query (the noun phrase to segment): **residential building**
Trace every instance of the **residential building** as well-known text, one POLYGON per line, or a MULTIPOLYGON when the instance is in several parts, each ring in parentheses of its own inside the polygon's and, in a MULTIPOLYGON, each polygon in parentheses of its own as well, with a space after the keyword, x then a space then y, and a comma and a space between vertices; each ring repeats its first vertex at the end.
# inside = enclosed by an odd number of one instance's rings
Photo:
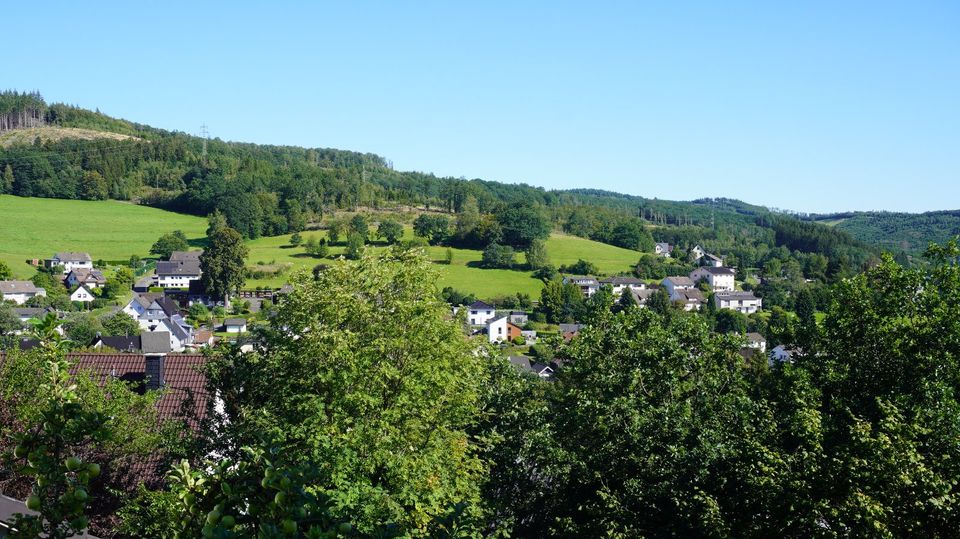
POLYGON ((92 292, 87 288, 83 285, 79 285, 70 295, 70 301, 88 303, 93 302, 96 298, 92 292))
POLYGON ((655 254, 662 257, 670 257, 672 253, 673 247, 668 243, 664 243, 658 242, 655 246, 655 254))
POLYGON ((139 335, 129 336, 104 336, 98 335, 90 345, 93 348, 111 348, 119 352, 128 353, 161 354, 165 354, 171 351, 170 344, 170 336, 168 332, 162 331, 154 332, 143 332, 139 335))
MULTIPOLYGON (((479 300, 465 307, 468 311, 467 321, 470 325, 477 326, 485 326, 488 322, 496 317, 495 313, 495 309, 493 306, 479 300)), ((459 309, 458 307, 455 311, 456 313, 459 309)))
POLYGON ((767 342, 765 338, 759 333, 752 332, 746 334, 747 346, 749 348, 758 350, 762 353, 766 351, 766 346, 767 342))
POLYGON ((640 290, 631 290, 631 294, 633 298, 634 303, 640 307, 645 308, 647 303, 651 297, 659 291, 659 288, 647 288, 640 290))
POLYGON ((55 310, 49 307, 42 308, 36 307, 18 307, 13 309, 14 315, 17 316, 21 323, 26 323, 31 319, 35 318, 38 319, 42 319, 50 312, 55 312, 55 310))
POLYGON ((736 272, 733 268, 725 267, 703 266, 692 271, 689 276, 692 281, 697 282, 704 280, 711 286, 714 292, 735 290, 735 276, 736 272))
POLYGON ((48 261, 49 267, 62 266, 64 275, 75 269, 93 269, 93 264, 91 256, 87 253, 75 252, 61 252, 56 254, 48 261))
POLYGON ((24 303, 30 299, 37 296, 46 296, 46 290, 41 287, 37 287, 32 281, 26 281, 11 280, 7 281, 0 281, 0 294, 2 294, 2 300, 9 301, 19 305, 24 303))
POLYGON ((509 342, 516 338, 521 336, 521 328, 510 322, 508 314, 496 318, 490 321, 486 324, 486 329, 488 337, 490 343, 505 342, 509 342))
POLYGON ((732 309, 744 314, 751 314, 756 312, 762 308, 762 299, 755 296, 752 292, 734 291, 727 291, 723 292, 718 292, 714 294, 715 306, 719 309, 732 309))
POLYGON ((242 318, 228 318, 224 320, 224 328, 227 333, 243 333, 247 331, 247 323, 246 319, 242 318))
POLYGON ((199 260, 183 260, 181 261, 174 261, 158 262, 156 270, 157 282, 157 286, 164 288, 189 288, 191 281, 200 279, 201 275, 201 270, 199 260))
POLYGON ((770 351, 768 362, 770 366, 780 363, 789 363, 794 361, 796 355, 800 352, 799 349, 793 348, 789 348, 784 345, 778 345, 770 351))
POLYGON ((90 289, 102 287, 106 284, 106 279, 101 271, 96 269, 80 268, 76 268, 68 272, 65 282, 68 288, 73 289, 78 286, 83 285, 90 289))
POLYGON ((560 323, 559 326, 560 333, 564 341, 568 342, 574 338, 579 332, 579 331, 585 327, 583 324, 571 323, 560 323))
POLYGON ((599 290, 600 284, 594 277, 586 276, 567 276, 563 278, 563 284, 572 284, 578 287, 585 297, 589 297, 596 293, 599 290))
POLYGON ((162 294, 144 294, 135 296, 122 310, 136 319, 143 330, 150 332, 168 332, 171 350, 179 352, 193 343, 193 328, 182 316, 176 303, 162 294))
POLYGON ((676 301, 676 295, 679 290, 691 289, 695 288, 695 284, 692 279, 686 276, 671 276, 666 278, 662 281, 661 286, 665 288, 672 301, 676 301))
POLYGON ((622 276, 614 276, 599 281, 602 286, 610 286, 614 297, 619 297, 625 289, 634 290, 642 290, 646 288, 646 283, 642 280, 634 277, 622 276))
POLYGON ((694 262, 700 265, 704 266, 723 267, 723 259, 706 251, 701 246, 697 245, 689 251, 689 259, 694 262))
POLYGON ((671 295, 671 301, 681 303, 685 311, 699 310, 707 303, 702 291, 696 288, 687 288, 685 289, 677 289, 674 295, 671 295))
POLYGON ((527 356, 508 356, 509 362, 523 372, 529 373, 544 379, 552 379, 555 370, 549 365, 535 361, 531 358, 527 356))

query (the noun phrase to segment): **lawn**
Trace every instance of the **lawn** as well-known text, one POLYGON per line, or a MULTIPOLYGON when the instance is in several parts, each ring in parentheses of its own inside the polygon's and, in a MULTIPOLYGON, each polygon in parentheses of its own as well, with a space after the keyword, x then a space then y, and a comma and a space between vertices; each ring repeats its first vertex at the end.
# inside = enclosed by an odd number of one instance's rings
MULTIPOLYGON (((162 234, 178 229, 183 230, 194 244, 203 238, 207 223, 205 219, 117 201, 82 201, 28 198, 0 195, 0 258, 12 268, 17 278, 29 278, 34 271, 25 261, 34 258, 48 258, 58 251, 88 251, 94 259, 127 260, 133 253, 145 258, 154 241, 162 234)), ((429 247, 428 252, 440 274, 439 286, 450 286, 486 299, 519 292, 537 296, 543 284, 529 272, 475 267, 481 258, 479 250, 453 249, 452 265, 441 264, 446 255, 446 247, 429 247)), ((571 264, 581 258, 593 262, 605 274, 628 272, 638 259, 639 253, 573 236, 555 234, 547 241, 547 249, 553 265, 571 264)), ((287 268, 282 274, 247 281, 247 287, 267 286, 280 287, 297 268, 307 270, 324 261, 307 256, 302 247, 291 248, 288 235, 255 239, 247 243, 250 249, 248 266, 258 269, 287 268)), ((300 234, 305 238, 325 238, 325 231, 307 231, 300 234)), ((343 247, 331 247, 331 255, 342 253, 343 247)), ((412 238, 412 229, 407 225, 404 237, 412 238)), ((375 245, 372 249, 384 249, 384 245, 375 245)), ((521 253, 517 262, 525 262, 521 253)))
POLYGON ((203 238, 207 226, 206 219, 118 201, 89 201, 27 198, 0 194, 0 259, 7 263, 18 278, 29 278, 35 270, 25 261, 35 258, 48 258, 58 251, 86 251, 96 260, 127 260, 133 253, 145 258, 151 246, 161 234, 178 229, 183 230, 190 240, 203 238))

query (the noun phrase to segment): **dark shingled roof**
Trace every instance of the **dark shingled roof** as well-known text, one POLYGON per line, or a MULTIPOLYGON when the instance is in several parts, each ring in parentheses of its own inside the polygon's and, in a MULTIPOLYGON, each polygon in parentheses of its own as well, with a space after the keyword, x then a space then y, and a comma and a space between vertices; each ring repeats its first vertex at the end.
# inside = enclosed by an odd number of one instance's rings
POLYGON ((701 269, 711 274, 716 275, 735 275, 735 269, 728 267, 723 267, 706 266, 697 269, 701 269))
POLYGON ((168 261, 175 262, 191 260, 199 260, 200 255, 204 252, 201 249, 196 251, 173 251, 168 261))
POLYGON ((493 310, 494 308, 493 306, 479 300, 478 300, 468 306, 469 309, 478 310, 493 310))
POLYGON ((94 339, 93 345, 99 342, 104 346, 120 351, 127 352, 135 352, 139 353, 141 350, 141 339, 139 335, 134 336, 100 336, 94 339))
POLYGON ((165 275, 182 275, 186 276, 201 275, 201 270, 199 260, 188 260, 159 262, 157 264, 156 273, 158 276, 165 275))
POLYGON ((166 331, 156 331, 154 332, 143 332, 140 337, 141 339, 141 347, 144 354, 165 354, 171 352, 170 341, 170 333, 166 331))

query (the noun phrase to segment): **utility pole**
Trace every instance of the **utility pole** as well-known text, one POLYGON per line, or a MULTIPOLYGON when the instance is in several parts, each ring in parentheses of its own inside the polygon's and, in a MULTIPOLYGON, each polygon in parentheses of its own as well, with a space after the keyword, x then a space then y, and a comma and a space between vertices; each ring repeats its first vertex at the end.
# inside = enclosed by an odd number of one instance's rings
POLYGON ((205 123, 201 126, 202 148, 202 162, 206 165, 207 151, 207 141, 209 137, 208 129, 205 123))

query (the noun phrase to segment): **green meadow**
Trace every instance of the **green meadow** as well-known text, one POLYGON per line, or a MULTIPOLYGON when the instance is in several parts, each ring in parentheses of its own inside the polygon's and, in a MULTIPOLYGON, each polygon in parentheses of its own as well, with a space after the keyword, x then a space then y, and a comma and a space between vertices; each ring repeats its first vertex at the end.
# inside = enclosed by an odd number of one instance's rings
MULTIPOLYGON (((26 261, 33 258, 48 258, 58 251, 88 251, 94 259, 125 260, 133 254, 146 258, 150 247, 161 234, 179 229, 184 231, 189 239, 199 246, 206 228, 206 219, 118 201, 84 201, 26 198, 0 195, 0 258, 11 267, 18 278, 29 278, 33 271, 26 261)), ((453 263, 445 265, 447 247, 428 247, 428 253, 440 274, 439 287, 448 286, 486 298, 520 292, 537 295, 543 284, 529 272, 518 270, 482 269, 476 266, 482 257, 479 250, 453 249, 453 263)), ((319 259, 306 255, 303 248, 289 246, 290 234, 249 241, 248 266, 255 270, 271 271, 282 267, 282 273, 248 280, 247 287, 280 287, 296 270, 309 270, 319 263, 328 263, 344 250, 342 246, 332 246, 330 259, 319 259)), ((547 241, 547 250, 554 265, 570 264, 581 258, 593 262, 605 274, 628 272, 638 259, 639 253, 577 237, 556 233, 547 241)), ((305 239, 312 237, 318 240, 325 237, 325 231, 305 231, 300 234, 305 239)), ((383 245, 374 244, 370 249, 384 249, 383 245)), ((406 237, 412 237, 412 230, 407 226, 406 237)), ((517 262, 524 262, 522 253, 517 262)))

